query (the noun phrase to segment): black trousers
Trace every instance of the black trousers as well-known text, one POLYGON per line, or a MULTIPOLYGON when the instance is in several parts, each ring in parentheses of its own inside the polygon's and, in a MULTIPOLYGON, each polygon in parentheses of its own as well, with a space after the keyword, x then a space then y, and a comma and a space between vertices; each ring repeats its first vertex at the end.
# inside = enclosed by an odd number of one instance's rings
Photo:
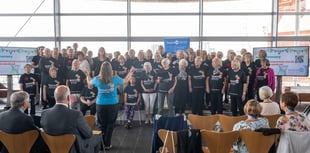
POLYGON ((192 91, 192 113, 195 114, 199 115, 203 115, 203 111, 204 99, 204 92, 205 94, 204 88, 193 88, 192 91))
POLYGON ((112 135, 114 129, 114 125, 117 118, 118 112, 118 104, 114 104, 112 105, 96 105, 97 116, 99 127, 103 134, 103 140, 106 147, 107 145, 107 147, 111 145, 111 141, 112 135))
POLYGON ((83 115, 85 115, 87 110, 90 110, 90 115, 95 115, 96 113, 96 104, 91 104, 93 105, 89 106, 81 102, 80 103, 80 109, 83 115))
POLYGON ((212 115, 217 113, 218 114, 223 114, 222 107, 223 109, 223 101, 222 103, 223 94, 220 93, 222 92, 212 92, 208 95, 210 95, 211 105, 211 113, 212 115))
POLYGON ((231 101, 231 107, 232 115, 234 116, 238 116, 238 109, 239 111, 239 115, 244 115, 244 109, 243 111, 244 104, 242 100, 242 97, 234 95, 230 95, 231 101))

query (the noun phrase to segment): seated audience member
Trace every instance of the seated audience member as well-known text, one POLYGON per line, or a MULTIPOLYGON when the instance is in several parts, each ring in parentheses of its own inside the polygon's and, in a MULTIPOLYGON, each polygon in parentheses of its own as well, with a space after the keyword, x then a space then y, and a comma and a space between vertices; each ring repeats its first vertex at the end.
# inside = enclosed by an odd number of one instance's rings
MULTIPOLYGON (((12 94, 10 98, 11 105, 10 109, 1 113, 0 114, 0 130, 4 132, 13 134, 17 134, 32 130, 39 130, 34 123, 33 119, 31 117, 24 113, 24 111, 28 108, 30 99, 30 97, 28 93, 24 91, 20 91, 12 94)), ((38 138, 38 139, 33 146, 31 150, 31 153, 41 153, 46 152, 48 151, 47 146, 46 146, 41 138, 38 138)), ((3 147, 1 150, 2 153, 7 153, 7 150, 3 147)), ((0 147, 0 149, 2 145, 1 143, 0 147)))
POLYGON ((84 116, 86 114, 87 110, 90 110, 90 115, 95 115, 96 113, 96 101, 97 99, 98 89, 89 84, 88 83, 86 88, 85 86, 81 92, 80 97, 81 104, 80 102, 80 109, 84 116))
POLYGON ((283 94, 282 93, 280 104, 281 109, 286 113, 285 115, 280 117, 277 121, 276 128, 278 128, 282 130, 296 131, 299 132, 306 132, 310 130, 310 125, 308 121, 305 116, 295 110, 295 108, 298 103, 298 96, 293 92, 287 92, 283 94))
POLYGON ((270 87, 266 86, 264 86, 259 89, 259 96, 261 100, 262 98, 263 102, 259 104, 262 106, 262 110, 261 115, 269 115, 280 114, 280 108, 278 103, 272 101, 271 98, 273 96, 273 92, 270 87))
POLYGON ((74 110, 69 109, 68 107, 70 96, 70 90, 67 86, 61 85, 55 89, 54 95, 56 102, 55 106, 49 109, 43 111, 41 117, 41 125, 43 129, 47 134, 54 135, 73 134, 77 136, 76 143, 75 141, 74 147, 71 148, 71 153, 76 152, 86 153, 87 152, 98 152, 99 150, 98 145, 92 141, 94 137, 92 137, 92 131, 85 120, 82 113, 80 111, 74 110))
MULTIPOLYGON (((262 108, 260 104, 255 100, 251 99, 253 100, 248 100, 244 107, 244 111, 245 113, 248 117, 248 119, 240 121, 234 125, 233 130, 233 131, 237 131, 245 129, 249 129, 253 130, 261 128, 269 128, 269 124, 267 120, 267 119, 260 117, 260 115, 262 108)), ((234 146, 233 145, 234 152, 243 153, 248 153, 248 151, 245 145, 241 139, 240 138, 234 146)))

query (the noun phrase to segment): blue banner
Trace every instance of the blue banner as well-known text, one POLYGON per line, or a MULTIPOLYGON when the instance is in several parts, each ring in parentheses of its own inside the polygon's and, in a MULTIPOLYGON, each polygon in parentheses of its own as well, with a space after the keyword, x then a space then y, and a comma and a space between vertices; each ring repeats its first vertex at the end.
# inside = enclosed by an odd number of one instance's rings
POLYGON ((177 50, 184 50, 184 51, 190 47, 190 38, 165 38, 164 40, 164 44, 165 52, 175 54, 177 50))

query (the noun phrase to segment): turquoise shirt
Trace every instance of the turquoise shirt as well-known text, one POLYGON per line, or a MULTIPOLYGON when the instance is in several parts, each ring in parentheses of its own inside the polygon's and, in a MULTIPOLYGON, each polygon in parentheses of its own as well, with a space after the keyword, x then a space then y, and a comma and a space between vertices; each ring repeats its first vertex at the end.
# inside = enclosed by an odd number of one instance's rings
POLYGON ((111 83, 107 84, 105 84, 101 82, 99 77, 98 76, 92 79, 92 85, 98 88, 98 96, 96 102, 96 104, 101 105, 109 105, 116 104, 118 103, 117 88, 118 86, 123 84, 123 79, 117 76, 113 76, 112 79, 111 83))

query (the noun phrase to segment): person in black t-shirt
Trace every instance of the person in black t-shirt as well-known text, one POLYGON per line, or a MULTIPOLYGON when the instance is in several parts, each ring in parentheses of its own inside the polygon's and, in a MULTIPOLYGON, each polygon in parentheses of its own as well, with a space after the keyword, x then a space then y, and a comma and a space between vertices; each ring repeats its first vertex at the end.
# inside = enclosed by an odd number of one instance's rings
POLYGON ((156 75, 158 71, 158 70, 162 69, 161 60, 162 57, 161 56, 159 53, 157 53, 154 55, 154 59, 152 63, 151 62, 153 70, 155 73, 156 75))
POLYGON ((254 62, 257 69, 262 67, 261 63, 262 61, 262 60, 266 59, 267 55, 266 51, 264 50, 259 50, 258 55, 259 58, 254 61, 256 62, 254 62))
POLYGON ((55 67, 51 67, 49 70, 49 75, 45 80, 44 78, 43 85, 43 101, 45 101, 45 103, 43 103, 43 109, 46 109, 47 107, 47 102, 50 108, 54 106, 56 102, 54 96, 54 91, 56 88, 58 86, 62 84, 60 80, 57 77, 57 69, 55 67))
POLYGON ((188 100, 188 92, 189 94, 188 85, 188 78, 189 76, 187 67, 188 65, 187 61, 184 59, 180 59, 177 70, 178 71, 176 76, 177 80, 177 83, 175 89, 175 94, 178 96, 175 96, 174 104, 175 106, 175 112, 177 116, 185 113, 185 107, 188 100))
POLYGON ((153 111, 156 98, 157 94, 156 91, 157 85, 155 73, 152 70, 152 66, 150 62, 145 62, 144 65, 144 74, 142 75, 141 82, 141 86, 143 90, 142 93, 142 97, 144 102, 145 108, 145 124, 151 123, 152 125, 153 121, 153 111))
POLYGON ((38 88, 40 95, 39 95, 40 97, 36 100, 36 104, 38 105, 41 97, 42 97, 42 88, 41 77, 41 73, 39 68, 39 64, 40 60, 43 55, 44 46, 41 46, 37 48, 37 55, 32 58, 31 65, 31 69, 32 67, 34 69, 34 73, 36 76, 38 80, 38 86, 39 90, 38 88))
POLYGON ((262 67, 257 70, 256 75, 255 81, 254 84, 254 90, 256 90, 257 97, 258 101, 262 102, 258 95, 259 88, 263 86, 269 86, 272 90, 273 92, 275 89, 275 77, 273 69, 269 67, 270 65, 270 63, 268 59, 263 59, 261 65, 262 67))
POLYGON ((227 79, 226 74, 227 74, 225 70, 222 66, 222 60, 216 57, 212 59, 212 68, 211 66, 207 73, 206 86, 206 92, 210 94, 211 106, 211 114, 223 114, 222 107, 223 109, 223 105, 222 101, 223 95, 225 92, 225 87, 227 79))
POLYGON ((85 84, 86 75, 85 74, 82 70, 79 69, 79 61, 76 59, 74 59, 72 65, 72 70, 69 71, 66 78, 66 87, 67 85, 70 89, 71 94, 70 96, 72 101, 71 102, 71 108, 77 110, 78 110, 78 108, 80 100, 80 93, 83 88, 84 88, 85 84))
POLYGON ((249 75, 247 91, 246 101, 252 99, 254 99, 254 94, 255 96, 254 89, 254 83, 256 76, 256 68, 254 62, 252 61, 252 57, 251 53, 247 52, 243 55, 244 60, 241 64, 241 68, 247 70, 247 71, 249 75))
POLYGON ((244 115, 243 107, 244 105, 243 101, 245 100, 246 94, 247 89, 245 88, 247 87, 246 80, 246 76, 244 72, 240 68, 240 62, 236 59, 231 62, 232 68, 232 69, 228 71, 228 86, 229 84, 228 92, 229 96, 230 94, 231 104, 231 109, 233 117, 238 115, 238 109, 239 111, 239 115, 244 115))
POLYGON ((136 84, 136 80, 134 76, 131 76, 129 85, 125 87, 124 92, 124 98, 125 108, 127 119, 127 124, 124 126, 128 129, 131 128, 131 124, 133 120, 134 116, 134 113, 136 109, 140 109, 137 107, 141 99, 141 97, 140 93, 137 89, 136 84))
MULTIPOLYGON (((36 75, 30 72, 31 70, 31 65, 29 64, 24 65, 25 73, 20 76, 19 82, 20 86, 20 90, 25 91, 29 94, 30 98, 30 115, 35 115, 35 100, 39 98, 39 94, 38 79, 36 75)), ((26 114, 28 114, 28 107, 25 111, 26 114)))
POLYGON ((203 115, 204 96, 205 90, 206 78, 206 74, 204 66, 202 66, 202 58, 199 56, 198 55, 195 59, 195 67, 192 68, 190 72, 189 81, 189 92, 193 93, 192 94, 192 113, 194 114, 203 115))
POLYGON ((163 69, 158 70, 157 76, 158 86, 158 112, 160 115, 164 115, 163 109, 164 107, 165 98, 167 98, 168 111, 168 116, 174 116, 173 102, 174 100, 174 92, 177 81, 175 76, 174 71, 170 66, 170 61, 168 58, 164 58, 161 62, 163 69))
POLYGON ((80 97, 80 101, 81 101, 80 105, 80 109, 83 114, 84 115, 85 115, 87 110, 90 110, 90 115, 95 115, 96 113, 96 102, 98 91, 98 89, 97 88, 90 85, 87 85, 87 87, 84 87, 81 92, 80 97))

